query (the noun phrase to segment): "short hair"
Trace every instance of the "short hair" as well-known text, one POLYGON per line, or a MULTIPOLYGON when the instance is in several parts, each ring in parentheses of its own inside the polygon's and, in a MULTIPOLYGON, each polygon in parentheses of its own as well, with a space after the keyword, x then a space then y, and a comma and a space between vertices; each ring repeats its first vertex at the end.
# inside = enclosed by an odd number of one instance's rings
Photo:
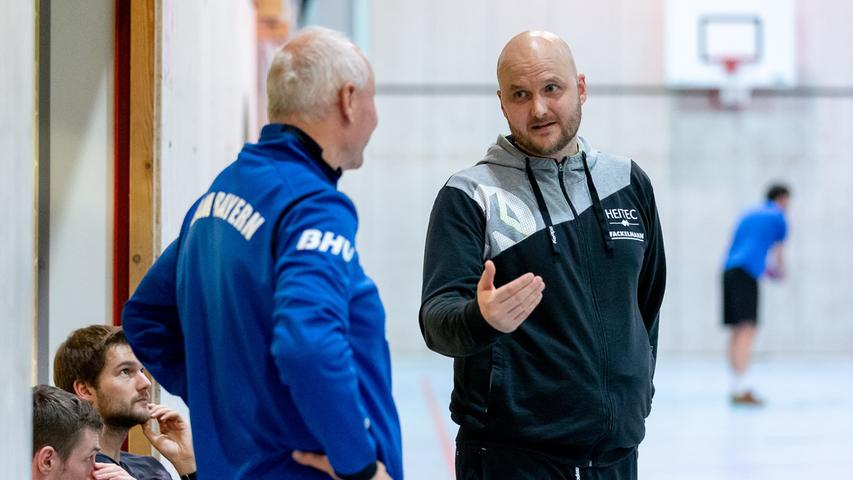
POLYGON ((109 349, 117 345, 129 345, 121 328, 107 325, 93 325, 73 331, 63 343, 58 347, 54 360, 54 382, 56 386, 70 393, 74 393, 74 382, 79 380, 86 384, 98 388, 98 378, 106 363, 106 356, 109 349))
POLYGON ((322 27, 310 27, 302 30, 278 50, 273 58, 267 77, 268 115, 271 122, 277 119, 293 119, 309 122, 322 121, 336 101, 339 90, 347 82, 351 82, 358 88, 364 88, 369 81, 371 69, 369 63, 357 47, 342 33, 322 27))
POLYGON ((44 446, 52 446, 63 461, 67 460, 79 439, 83 428, 89 428, 100 433, 103 426, 101 417, 90 403, 70 393, 49 385, 38 385, 32 388, 33 416, 33 456, 44 446))
POLYGON ((772 184, 768 189, 766 195, 766 199, 769 201, 775 201, 781 197, 790 197, 790 190, 786 185, 782 184, 772 184))

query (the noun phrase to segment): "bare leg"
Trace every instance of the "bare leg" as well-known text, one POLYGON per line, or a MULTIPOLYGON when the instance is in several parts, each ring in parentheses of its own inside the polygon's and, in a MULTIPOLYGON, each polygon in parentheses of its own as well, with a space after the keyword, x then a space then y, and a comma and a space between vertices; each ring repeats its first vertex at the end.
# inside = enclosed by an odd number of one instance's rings
POLYGON ((748 368, 751 357, 753 341, 755 336, 756 328, 755 323, 750 322, 746 322, 733 326, 729 348, 729 356, 730 366, 736 375, 744 375, 748 368))
POLYGON ((752 352, 752 347, 756 331, 756 325, 752 322, 735 325, 732 330, 731 339, 729 347, 729 360, 733 373, 732 397, 732 402, 736 404, 759 406, 763 404, 763 401, 755 397, 749 387, 746 373, 748 369, 752 352))

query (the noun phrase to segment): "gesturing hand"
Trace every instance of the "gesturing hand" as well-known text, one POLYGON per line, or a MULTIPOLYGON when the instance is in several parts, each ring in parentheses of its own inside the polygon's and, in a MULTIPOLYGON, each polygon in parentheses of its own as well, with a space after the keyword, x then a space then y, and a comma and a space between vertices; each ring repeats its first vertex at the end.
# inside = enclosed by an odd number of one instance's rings
POLYGON ((487 259, 483 273, 477 287, 477 299, 480 310, 486 321, 494 328, 504 333, 510 333, 517 329, 528 317, 541 300, 545 284, 541 277, 527 273, 506 284, 499 288, 495 288, 494 284, 495 268, 494 263, 487 259))
POLYGON ((176 411, 162 405, 148 404, 150 420, 143 424, 143 433, 155 448, 173 464, 180 476, 197 471, 196 467, 190 427, 176 411), (153 423, 158 423, 159 428, 155 431, 153 423))

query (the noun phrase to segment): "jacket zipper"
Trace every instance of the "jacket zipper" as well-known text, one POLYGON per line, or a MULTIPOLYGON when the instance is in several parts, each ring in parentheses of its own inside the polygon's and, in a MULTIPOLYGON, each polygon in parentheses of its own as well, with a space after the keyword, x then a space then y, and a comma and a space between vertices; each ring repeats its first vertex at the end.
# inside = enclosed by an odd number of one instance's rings
MULTIPOLYGON (((600 443, 612 428, 612 407, 607 382, 607 368, 608 358, 605 338, 604 340, 603 326, 591 282, 591 268, 586 255, 581 255, 584 259, 583 262, 586 267, 587 280, 590 286, 590 292, 593 297, 593 309, 599 328, 599 336, 601 340, 602 355, 603 359, 602 370, 602 378, 605 409, 607 412, 607 427, 593 447, 592 453, 593 459, 596 457, 600 443)), ((564 162, 558 164, 558 178, 561 190, 578 226, 578 231, 581 236, 582 244, 587 246, 587 241, 584 230, 580 224, 579 217, 577 212, 566 190, 564 182, 564 162)), ((579 470, 576 470, 576 476, 579 476, 579 470)), ((592 203, 592 198, 590 194, 590 200, 592 203)), ((592 465, 593 461, 588 462, 592 465)))
POLYGON ((490 401, 491 401, 493 383, 494 379, 494 359, 492 356, 492 365, 490 366, 489 381, 486 400, 485 409, 484 413, 488 414, 490 401))

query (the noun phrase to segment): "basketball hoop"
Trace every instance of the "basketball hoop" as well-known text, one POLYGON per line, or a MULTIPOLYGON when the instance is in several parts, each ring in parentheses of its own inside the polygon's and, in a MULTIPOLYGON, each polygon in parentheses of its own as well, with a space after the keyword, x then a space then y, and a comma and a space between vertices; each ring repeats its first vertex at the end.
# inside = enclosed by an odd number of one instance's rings
POLYGON ((740 59, 732 57, 725 57, 722 61, 726 74, 732 75, 736 73, 739 66, 741 62, 740 59))
POLYGON ((744 82, 740 76, 740 68, 743 62, 741 58, 727 56, 722 58, 720 62, 723 67, 723 79, 720 85, 719 92, 719 105, 725 108, 738 109, 746 106, 749 102, 751 96, 751 92, 748 84, 744 82))

